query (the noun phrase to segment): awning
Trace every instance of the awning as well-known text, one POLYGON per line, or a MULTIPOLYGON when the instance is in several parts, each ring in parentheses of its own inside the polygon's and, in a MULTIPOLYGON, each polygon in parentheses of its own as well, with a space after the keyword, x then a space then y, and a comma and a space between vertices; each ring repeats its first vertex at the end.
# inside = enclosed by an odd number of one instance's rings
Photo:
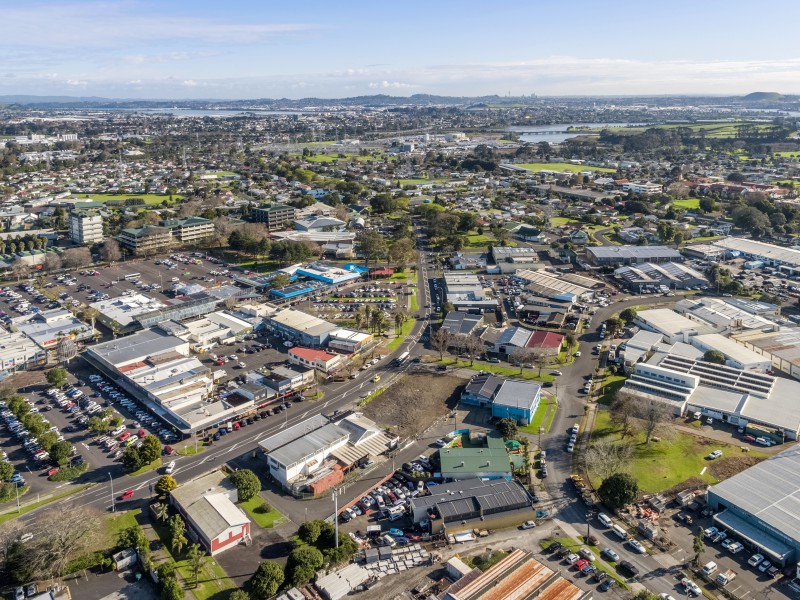
POLYGON ((772 560, 784 565, 794 549, 780 541, 766 532, 758 528, 742 518, 734 514, 729 509, 715 515, 713 519, 718 525, 734 531, 736 535, 755 545, 772 560))

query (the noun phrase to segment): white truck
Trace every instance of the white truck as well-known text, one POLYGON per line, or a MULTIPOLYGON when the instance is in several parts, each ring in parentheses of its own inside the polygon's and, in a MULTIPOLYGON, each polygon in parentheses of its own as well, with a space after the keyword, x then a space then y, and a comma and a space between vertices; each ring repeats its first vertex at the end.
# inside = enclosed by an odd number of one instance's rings
POLYGON ((718 585, 723 586, 727 585, 731 581, 737 576, 737 573, 731 569, 729 569, 717 575, 715 581, 718 585))

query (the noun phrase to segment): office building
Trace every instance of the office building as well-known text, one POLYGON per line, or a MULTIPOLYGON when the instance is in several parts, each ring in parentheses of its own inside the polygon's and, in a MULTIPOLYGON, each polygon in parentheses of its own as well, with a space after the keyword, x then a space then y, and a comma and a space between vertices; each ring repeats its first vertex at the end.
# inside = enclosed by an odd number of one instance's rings
POLYGON ((68 234, 70 238, 75 244, 84 245, 91 245, 97 243, 102 242, 104 238, 103 229, 103 217, 99 214, 95 212, 83 211, 75 211, 70 213, 68 224, 68 234))

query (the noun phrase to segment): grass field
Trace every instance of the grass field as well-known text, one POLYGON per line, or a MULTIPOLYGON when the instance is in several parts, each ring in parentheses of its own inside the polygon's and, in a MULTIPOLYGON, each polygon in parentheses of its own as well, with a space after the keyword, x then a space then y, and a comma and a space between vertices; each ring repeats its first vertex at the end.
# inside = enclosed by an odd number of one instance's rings
POLYGON ((37 502, 33 502, 21 507, 19 513, 15 505, 8 511, 0 515, 0 524, 4 523, 17 517, 30 512, 40 507, 79 492, 87 488, 90 484, 77 486, 70 485, 68 490, 43 499, 37 502))
POLYGON ((576 165, 568 163, 524 163, 516 165, 516 166, 536 172, 545 170, 554 171, 578 173, 584 171, 593 171, 609 173, 613 173, 617 170, 611 168, 607 168, 581 165, 576 165))
POLYGON ((641 133, 648 129, 664 129, 687 128, 692 130, 696 133, 704 131, 707 138, 715 138, 720 139, 737 137, 738 133, 738 127, 744 124, 750 124, 759 130, 770 128, 771 124, 759 123, 753 123, 746 121, 738 121, 727 123, 678 123, 670 124, 652 125, 641 127, 618 127, 600 128, 581 130, 587 133, 599 133, 603 129, 619 134, 627 134, 631 135, 641 133))
POLYGON ((467 235, 467 247, 479 247, 486 248, 489 244, 493 244, 495 241, 494 237, 486 234, 470 233, 472 234, 467 235))
MULTIPOLYGON (((711 463, 705 457, 713 450, 722 450, 725 457, 733 457, 743 455, 739 447, 722 443, 709 441, 691 434, 673 431, 667 440, 663 435, 660 441, 644 445, 644 434, 637 434, 626 439, 634 444, 634 452, 629 471, 638 481, 640 491, 644 493, 655 493, 672 487, 692 477, 698 477, 711 484, 718 483, 717 479, 706 470, 711 463)), ((599 409, 596 416, 592 440, 604 438, 617 442, 622 441, 619 431, 610 419, 608 411, 599 409)), ((748 455, 763 458, 765 454, 751 451, 748 455)), ((601 482, 593 480, 593 484, 597 486, 601 482)))
POLYGON ((626 378, 623 376, 608 376, 602 381, 603 393, 599 401, 601 404, 610 405, 614 399, 616 393, 624 384, 626 378))
POLYGON ((141 509, 137 508, 132 510, 119 512, 109 517, 106 522, 108 534, 112 543, 115 543, 119 535, 122 531, 138 524, 137 517, 141 513, 141 509))
MULTIPOLYGON (((405 339, 408 335, 416 322, 416 320, 409 318, 401 327, 400 335, 396 336, 393 340, 390 341, 387 347, 390 352, 395 350, 399 345, 403 343, 405 339)), ((391 331, 394 331, 393 322, 391 326, 391 331)))
POLYGON ((263 500, 258 494, 249 500, 240 504, 243 510, 247 513, 250 518, 263 528, 270 528, 285 521, 283 515, 273 507, 268 513, 261 513, 256 511, 256 508, 260 506, 263 500))
POLYGON ((538 434, 540 427, 545 426, 545 432, 549 431, 549 423, 551 425, 558 406, 555 399, 551 396, 542 396, 542 400, 536 410, 530 424, 523 427, 519 427, 519 430, 531 434, 538 434), (548 413, 548 410, 551 405, 553 406, 552 412, 547 420, 548 420, 548 424, 545 424, 545 419, 548 413))
POLYGON ((159 458, 152 462, 148 464, 133 472, 126 474, 132 476, 136 476, 152 470, 160 468, 162 465, 162 460, 163 459, 159 458))
MULTIPOLYGON (((164 202, 169 202, 169 195, 147 194, 77 194, 76 196, 80 198, 86 198, 98 201, 121 200, 136 198, 142 198, 147 205, 158 205, 164 202)), ((183 199, 182 195, 176 194, 172 196, 174 201, 178 201, 183 199)))
POLYGON ((698 209, 699 205, 700 199, 696 198, 689 198, 685 199, 681 199, 675 200, 671 203, 673 207, 693 210, 698 209))

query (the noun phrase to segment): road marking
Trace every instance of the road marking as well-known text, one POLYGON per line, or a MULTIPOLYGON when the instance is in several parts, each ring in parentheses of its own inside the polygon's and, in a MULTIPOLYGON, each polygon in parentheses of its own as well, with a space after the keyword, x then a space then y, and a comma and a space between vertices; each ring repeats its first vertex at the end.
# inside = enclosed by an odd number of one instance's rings
POLYGON ((305 418, 309 411, 307 411, 303 413, 300 418, 305 418))
POLYGON ((322 408, 323 408, 327 407, 330 401, 326 401, 322 406, 322 408))

